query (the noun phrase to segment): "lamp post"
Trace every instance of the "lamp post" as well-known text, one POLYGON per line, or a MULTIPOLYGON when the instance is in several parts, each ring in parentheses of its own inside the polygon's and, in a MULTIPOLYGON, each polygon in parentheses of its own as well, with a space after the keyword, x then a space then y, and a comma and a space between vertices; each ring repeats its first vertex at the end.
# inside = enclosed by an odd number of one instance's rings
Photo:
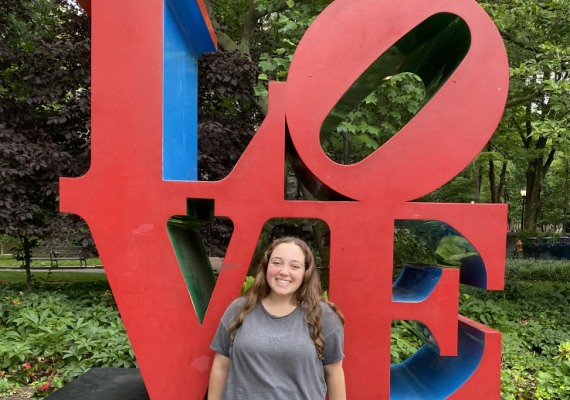
POLYGON ((525 205, 526 193, 526 189, 524 189, 520 191, 520 193, 522 197, 522 207, 521 224, 521 230, 523 229, 524 219, 525 205))

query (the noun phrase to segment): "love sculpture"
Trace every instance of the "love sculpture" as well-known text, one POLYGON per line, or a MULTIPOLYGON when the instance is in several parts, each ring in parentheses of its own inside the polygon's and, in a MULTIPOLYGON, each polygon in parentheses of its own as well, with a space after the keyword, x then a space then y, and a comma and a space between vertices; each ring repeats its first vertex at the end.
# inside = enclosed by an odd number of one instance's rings
POLYGON ((203 51, 213 51, 215 36, 208 34, 208 19, 200 0, 95 0, 92 5, 92 163, 85 177, 61 179, 61 210, 82 215, 92 231, 151 399, 204 399, 213 355, 209 345, 225 308, 239 293, 264 223, 273 218, 319 218, 327 223, 331 231, 330 264, 330 294, 346 315, 344 368, 349 399, 500 399, 501 334, 457 314, 459 282, 495 291, 503 289, 506 205, 438 204, 410 202, 442 186, 467 166, 489 140, 500 119, 508 91, 508 64, 501 38, 489 17, 473 0, 335 0, 310 26, 297 48, 286 83, 270 83, 268 115, 231 174, 220 182, 196 182, 192 166, 196 109, 196 60, 203 51), (430 101, 395 137, 366 159, 354 165, 337 165, 326 156, 319 144, 357 104, 393 74, 412 71, 423 80, 430 101), (472 247, 471 256, 460 259, 461 269, 407 265, 399 280, 392 286, 394 222, 439 221, 472 247), (230 217, 235 227, 219 278, 215 282, 196 227, 214 215, 230 217), (403 363, 390 366, 390 336, 392 320, 416 321, 428 344, 403 363), (285 201, 283 178, 286 153, 290 157, 294 172, 319 201, 285 201))

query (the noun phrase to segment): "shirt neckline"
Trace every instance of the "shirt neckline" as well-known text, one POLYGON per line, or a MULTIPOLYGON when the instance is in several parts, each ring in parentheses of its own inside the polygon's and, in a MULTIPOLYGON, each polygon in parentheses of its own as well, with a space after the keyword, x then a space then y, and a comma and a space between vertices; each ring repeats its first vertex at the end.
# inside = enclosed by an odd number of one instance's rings
POLYGON ((258 303, 260 306, 263 312, 268 316, 273 319, 283 319, 288 317, 294 314, 299 308, 299 306, 296 306, 289 314, 282 316, 276 316, 268 312, 263 305, 262 301, 260 300, 258 303))

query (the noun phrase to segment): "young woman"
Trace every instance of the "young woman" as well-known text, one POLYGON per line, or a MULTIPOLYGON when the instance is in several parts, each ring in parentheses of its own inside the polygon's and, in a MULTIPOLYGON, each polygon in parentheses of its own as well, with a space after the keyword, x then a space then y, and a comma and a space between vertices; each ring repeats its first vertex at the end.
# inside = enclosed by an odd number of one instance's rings
POLYGON ((208 400, 323 400, 328 392, 328 400, 345 400, 346 396, 343 367, 343 332, 344 318, 337 307, 323 298, 312 252, 304 241, 292 237, 285 237, 270 244, 259 267, 253 284, 244 295, 233 302, 223 316, 210 348, 216 352, 210 377, 208 400))

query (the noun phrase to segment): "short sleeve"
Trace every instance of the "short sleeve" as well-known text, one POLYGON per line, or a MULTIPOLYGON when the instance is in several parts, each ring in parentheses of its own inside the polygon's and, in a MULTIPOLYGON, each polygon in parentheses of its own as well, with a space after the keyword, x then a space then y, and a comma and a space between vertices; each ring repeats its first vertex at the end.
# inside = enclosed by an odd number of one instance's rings
POLYGON ((228 330, 224 325, 221 320, 215 335, 209 348, 220 354, 224 356, 229 358, 230 349, 231 343, 228 330))
POLYGON ((321 317, 322 325, 322 333, 325 340, 325 345, 322 362, 324 366, 330 364, 343 360, 344 356, 343 347, 344 349, 344 331, 342 323, 334 311, 325 303, 321 303, 322 309, 321 317))
POLYGON ((238 315, 246 300, 240 297, 232 302, 225 312, 221 320, 211 344, 209 348, 226 357, 230 358, 230 353, 231 341, 229 335, 229 328, 230 326, 238 315))

